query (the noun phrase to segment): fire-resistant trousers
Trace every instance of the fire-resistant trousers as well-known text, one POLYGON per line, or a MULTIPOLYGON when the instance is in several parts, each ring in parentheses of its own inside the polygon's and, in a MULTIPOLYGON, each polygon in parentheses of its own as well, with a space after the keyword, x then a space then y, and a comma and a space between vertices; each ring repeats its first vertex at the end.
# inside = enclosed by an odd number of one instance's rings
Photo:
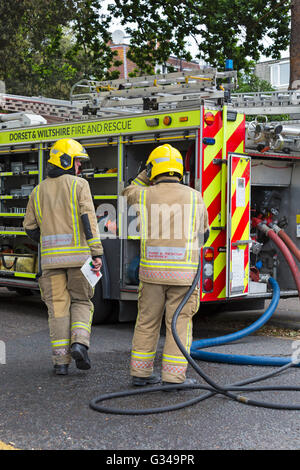
MULTIPOLYGON (((176 309, 191 286, 177 286, 153 284, 144 282, 140 282, 139 288, 138 307, 138 314, 136 322, 132 344, 131 359, 131 375, 139 377, 147 377, 152 374, 163 315, 165 312, 166 335, 162 358, 162 381, 177 383, 185 381, 188 362, 176 344, 172 334, 171 327, 172 319, 176 309)), ((189 353, 192 340, 192 318, 199 308, 199 288, 196 288, 179 315, 176 327, 179 339, 189 353)))
POLYGON ((48 318, 52 351, 53 364, 67 364, 71 363, 70 347, 75 342, 81 343, 89 347, 91 327, 93 312, 93 306, 91 299, 93 296, 93 289, 83 275, 79 267, 74 268, 54 269, 44 270, 39 280, 39 284, 41 292, 41 296, 48 309, 48 318))

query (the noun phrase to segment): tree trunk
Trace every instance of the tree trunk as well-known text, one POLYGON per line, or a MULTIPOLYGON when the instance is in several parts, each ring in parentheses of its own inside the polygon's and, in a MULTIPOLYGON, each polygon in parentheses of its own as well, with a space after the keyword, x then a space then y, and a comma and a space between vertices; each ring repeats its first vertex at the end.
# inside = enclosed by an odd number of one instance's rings
POLYGON ((300 0, 292 0, 291 5, 291 29, 290 52, 290 82, 289 89, 300 89, 300 33, 299 35, 300 27, 300 0))

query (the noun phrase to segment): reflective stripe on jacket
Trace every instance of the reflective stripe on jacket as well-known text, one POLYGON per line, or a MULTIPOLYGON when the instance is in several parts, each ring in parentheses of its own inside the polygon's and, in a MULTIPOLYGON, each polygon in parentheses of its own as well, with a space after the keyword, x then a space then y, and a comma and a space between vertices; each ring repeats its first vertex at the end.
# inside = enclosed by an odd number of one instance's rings
POLYGON ((67 174, 54 178, 47 178, 34 188, 30 196, 23 225, 29 236, 39 229, 40 233, 41 253, 41 265, 43 269, 81 266, 89 256, 101 256, 103 253, 94 206, 88 182, 81 178, 67 174))
POLYGON ((159 284, 182 285, 191 285, 198 266, 200 248, 203 244, 203 235, 209 228, 207 211, 200 192, 181 184, 175 178, 163 177, 156 178, 155 183, 151 186, 144 170, 123 192, 124 196, 128 198, 128 205, 136 205, 139 213, 141 242, 140 247, 140 260, 139 279, 146 282, 159 284))

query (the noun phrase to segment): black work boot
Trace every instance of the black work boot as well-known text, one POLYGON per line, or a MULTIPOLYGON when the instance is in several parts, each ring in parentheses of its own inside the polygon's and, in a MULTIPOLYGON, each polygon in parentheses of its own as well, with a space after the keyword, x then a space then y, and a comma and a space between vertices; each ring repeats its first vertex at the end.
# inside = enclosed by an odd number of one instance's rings
POLYGON ((74 360, 75 360, 77 368, 83 370, 87 370, 91 368, 91 365, 90 360, 88 356, 87 350, 88 350, 87 346, 84 345, 80 343, 73 343, 71 347, 71 355, 74 360))
POLYGON ((68 364, 55 364, 54 367, 54 373, 57 375, 68 375, 68 364))
POLYGON ((135 386, 145 386, 151 384, 155 384, 160 382, 160 377, 154 374, 150 375, 152 376, 146 377, 140 377, 132 376, 132 385, 135 386))
POLYGON ((176 387, 168 389, 162 390, 166 392, 178 391, 185 388, 181 387, 183 385, 194 385, 197 383, 196 379, 191 378, 187 378, 184 382, 179 383, 169 382, 162 382, 162 385, 165 387, 173 385, 172 386, 178 385, 177 389, 176 387))

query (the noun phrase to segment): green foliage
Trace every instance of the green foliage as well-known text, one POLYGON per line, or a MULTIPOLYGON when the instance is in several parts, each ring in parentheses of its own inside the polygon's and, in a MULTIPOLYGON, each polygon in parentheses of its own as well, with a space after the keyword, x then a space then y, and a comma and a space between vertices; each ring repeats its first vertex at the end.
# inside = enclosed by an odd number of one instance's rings
POLYGON ((7 93, 24 95, 41 95, 58 98, 69 98, 71 86, 77 81, 83 78, 104 79, 117 78, 118 71, 109 72, 111 65, 117 65, 121 63, 115 60, 115 54, 108 45, 110 38, 108 31, 111 17, 100 15, 101 0, 53 0, 49 2, 37 0, 8 0, 0 3, 0 80, 5 81, 7 93))
POLYGON ((211 65, 220 68, 224 67, 226 58, 233 58, 235 70, 248 69, 251 59, 257 61, 261 54, 275 58, 279 58, 281 50, 285 49, 289 43, 290 0, 185 0, 181 2, 177 0, 116 0, 108 7, 112 14, 119 16, 126 31, 131 37, 131 46, 130 57, 138 66, 142 74, 146 72, 157 64, 164 64, 171 54, 183 59, 190 60, 191 56, 187 47, 188 43, 188 38, 193 37, 197 45, 196 57, 205 61, 211 65), (264 40, 268 35, 270 44, 266 46, 264 40))
POLYGON ((238 88, 232 92, 236 93, 240 93, 261 92, 276 91, 268 81, 258 78, 252 71, 246 74, 242 73, 238 73, 238 88))
POLYGON ((134 74, 153 74, 157 66, 166 63, 170 55, 176 55, 180 59, 191 60, 192 56, 188 48, 188 38, 194 38, 197 45, 195 56, 220 69, 224 66, 226 57, 234 60, 234 69, 250 71, 251 60, 257 61, 261 54, 279 59, 280 51, 288 47, 289 41, 290 0, 182 0, 111 0, 108 9, 108 13, 104 13, 105 0, 53 0, 49 1, 33 0, 1 0, 0 5, 0 80, 5 81, 7 92, 24 95, 41 95, 60 98, 68 98, 71 87, 75 82, 83 78, 103 80, 118 77, 118 71, 111 67, 122 64, 116 58, 116 53, 109 46, 111 23, 113 16, 119 19, 131 38, 128 56, 137 66, 134 74), (267 35, 270 39, 267 45, 263 40, 267 35))

